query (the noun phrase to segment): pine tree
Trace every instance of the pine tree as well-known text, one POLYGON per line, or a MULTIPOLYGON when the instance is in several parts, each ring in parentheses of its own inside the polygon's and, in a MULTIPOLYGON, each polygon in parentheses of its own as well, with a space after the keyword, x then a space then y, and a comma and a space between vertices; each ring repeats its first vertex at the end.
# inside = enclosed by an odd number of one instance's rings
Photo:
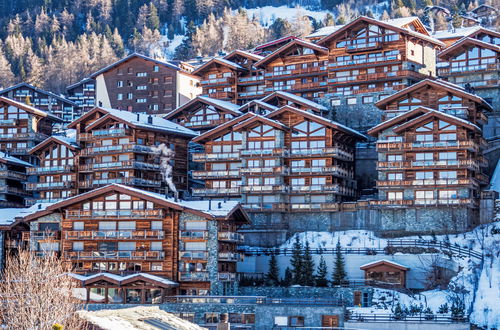
POLYGON ((279 273, 279 268, 276 257, 275 255, 272 255, 269 261, 269 269, 267 274, 266 275, 266 284, 272 286, 278 286, 280 282, 279 273))
POLYGON ((160 20, 158 15, 158 11, 156 7, 153 3, 150 3, 149 10, 149 15, 147 21, 147 25, 149 29, 154 30, 159 30, 160 26, 160 20))
POLYGON ((15 83, 15 77, 12 72, 10 63, 7 60, 2 50, 0 44, 0 89, 6 88, 15 83))
POLYGON ((282 282, 282 286, 287 287, 291 285, 292 285, 293 281, 293 274, 289 267, 288 266, 285 270, 285 274, 284 278, 282 282))
POLYGON ((333 280, 333 284, 336 285, 340 285, 346 280, 345 263, 341 250, 340 239, 337 243, 336 248, 336 257, 334 266, 333 280))
POLYGON ((328 280, 327 278, 328 274, 327 265, 323 257, 324 256, 321 256, 317 271, 316 282, 316 286, 321 287, 327 287, 328 285, 328 280))
POLYGON ((314 273, 314 268, 315 266, 314 261, 311 254, 309 242, 307 241, 306 240, 305 247, 305 251, 303 257, 303 266, 302 285, 308 286, 312 286, 315 284, 314 273))
POLYGON ((290 262, 292 267, 291 271, 293 276, 292 279, 292 284, 298 285, 302 285, 303 265, 302 245, 299 239, 298 234, 295 239, 295 241, 292 248, 292 257, 290 262))

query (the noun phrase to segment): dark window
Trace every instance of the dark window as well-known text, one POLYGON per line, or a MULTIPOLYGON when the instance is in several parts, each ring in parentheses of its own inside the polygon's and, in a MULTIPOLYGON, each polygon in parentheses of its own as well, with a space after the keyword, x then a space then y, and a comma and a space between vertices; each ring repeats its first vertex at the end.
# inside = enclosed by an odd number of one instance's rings
POLYGON ((39 231, 58 231, 59 229, 59 224, 57 223, 39 223, 39 231))

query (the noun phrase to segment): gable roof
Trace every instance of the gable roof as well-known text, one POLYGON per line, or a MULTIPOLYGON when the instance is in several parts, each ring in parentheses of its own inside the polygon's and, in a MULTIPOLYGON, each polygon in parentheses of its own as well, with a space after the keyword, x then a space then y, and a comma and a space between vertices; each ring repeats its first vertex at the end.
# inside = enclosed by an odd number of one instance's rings
POLYGON ((317 52, 328 54, 328 49, 320 46, 314 43, 299 39, 295 39, 287 43, 276 50, 259 61, 254 65, 258 67, 262 66, 277 58, 280 54, 295 46, 299 46, 311 49, 317 52))
POLYGON ((438 54, 439 58, 449 55, 454 54, 457 52, 464 51, 468 46, 472 45, 492 50, 500 54, 500 46, 496 45, 476 39, 469 37, 464 37, 455 43, 438 54))
POLYGON ((144 199, 175 210, 187 212, 209 219, 221 219, 226 220, 237 212, 239 216, 244 222, 249 222, 249 218, 242 208, 239 202, 235 201, 219 201, 215 200, 207 201, 189 201, 175 200, 171 198, 167 198, 163 195, 119 184, 111 184, 106 186, 95 189, 91 191, 74 196, 61 201, 50 204, 43 210, 32 213, 24 217, 24 221, 30 221, 49 214, 55 211, 73 204, 81 202, 100 195, 112 192, 122 193, 144 199))
POLYGON ((223 58, 217 57, 218 58, 213 58, 203 64, 195 69, 191 74, 195 75, 199 74, 212 65, 218 64, 224 66, 228 67, 235 70, 241 70, 239 71, 247 70, 247 69, 234 62, 227 60, 223 58))
POLYGON ((33 165, 29 163, 17 158, 7 154, 7 153, 0 151, 0 163, 5 163, 15 165, 28 167, 32 167, 33 165))
POLYGON ((404 265, 385 259, 381 259, 383 260, 379 260, 368 263, 365 264, 360 266, 361 271, 362 270, 364 270, 377 266, 382 265, 386 265, 391 266, 398 269, 407 271, 408 270, 411 268, 404 265))
POLYGON ((423 114, 432 109, 425 107, 418 107, 418 108, 405 112, 387 120, 373 127, 367 131, 368 134, 376 137, 379 132, 394 126, 399 123, 406 121, 418 115, 423 114))
POLYGON ((204 96, 198 96, 191 100, 172 111, 162 117, 168 120, 176 117, 185 110, 199 103, 210 105, 216 108, 230 113, 236 116, 242 113, 238 110, 239 106, 233 103, 226 101, 208 97, 204 96))
POLYGON ((278 39, 272 40, 270 41, 256 46, 253 50, 254 51, 258 52, 258 51, 262 52, 263 49, 270 47, 274 45, 282 43, 289 42, 292 40, 299 39, 299 38, 295 36, 290 35, 278 39))
POLYGON ((9 87, 2 90, 0 90, 0 95, 8 92, 12 90, 16 89, 20 87, 24 87, 32 89, 38 93, 53 97, 54 98, 63 102, 66 103, 70 104, 76 107, 78 106, 76 103, 62 96, 56 94, 52 92, 41 89, 25 82, 22 82, 15 85, 9 87))
POLYGON ((181 71, 181 68, 169 62, 162 61, 154 59, 150 57, 137 53, 133 53, 129 55, 103 68, 91 74, 88 78, 90 78, 94 79, 99 75, 108 71, 126 62, 135 58, 140 58, 147 61, 150 61, 157 64, 179 71, 181 71))
POLYGON ((300 96, 298 96, 294 94, 282 91, 276 91, 259 100, 262 102, 268 103, 267 101, 271 100, 272 98, 277 97, 285 99, 302 105, 318 112, 323 111, 327 111, 328 109, 326 107, 315 102, 300 96))
POLYGON ((231 59, 239 55, 253 60, 256 61, 258 61, 264 58, 264 57, 247 51, 241 50, 235 50, 231 52, 223 57, 224 59, 232 61, 231 60, 231 59))
POLYGON ((233 126, 234 130, 239 130, 252 124, 255 123, 259 122, 281 130, 288 128, 288 127, 280 122, 271 119, 267 117, 251 113, 254 115, 253 116, 242 122, 236 125, 233 126))
POLYGON ((101 117, 107 114, 107 110, 105 108, 99 107, 94 107, 89 111, 85 113, 84 114, 67 125, 68 128, 72 129, 76 128, 77 124, 86 120, 87 119, 91 118, 94 114, 98 113, 101 114, 101 117))
POLYGON ((482 28, 479 26, 471 26, 473 27, 468 27, 456 28, 452 30, 441 30, 433 32, 432 36, 438 40, 457 39, 471 35, 471 34, 476 32, 482 28))
POLYGON ((279 108, 275 106, 274 106, 260 100, 252 100, 242 105, 239 109, 242 112, 246 112, 243 110, 247 110, 248 112, 248 108, 254 105, 257 105, 270 111, 273 111, 279 108))
POLYGON ((78 82, 75 83, 67 86, 66 89, 67 91, 85 83, 90 82, 94 82, 94 79, 86 77, 87 78, 84 78, 78 82))
POLYGON ((23 110, 29 113, 40 116, 40 117, 49 118, 54 121, 61 122, 62 122, 62 119, 52 114, 52 113, 41 110, 29 105, 11 99, 3 96, 0 96, 0 102, 3 102, 23 110))
POLYGON ((494 10, 492 11, 498 12, 498 9, 486 4, 482 4, 470 11, 474 13, 480 9, 484 8, 494 10))
POLYGON ((441 47, 445 46, 444 43, 430 36, 421 21, 416 17, 409 17, 398 19, 386 21, 380 21, 364 16, 360 16, 349 23, 345 25, 319 40, 317 44, 321 45, 325 45, 333 38, 337 36, 342 32, 347 30, 359 23, 364 22, 384 27, 388 29, 402 33, 425 40, 436 45, 441 47), (413 22, 423 27, 427 34, 425 34, 408 29, 403 27, 408 24, 413 22))
POLYGON ((28 151, 29 154, 33 154, 49 145, 49 144, 53 142, 59 144, 63 144, 65 145, 72 150, 80 149, 79 148, 78 144, 76 144, 76 140, 77 139, 60 136, 54 135, 49 137, 28 151))
POLYGON ((277 110, 266 115, 266 117, 271 118, 276 117, 285 112, 292 112, 300 115, 313 121, 320 123, 327 126, 338 130, 349 135, 354 135, 358 139, 362 140, 366 140, 366 136, 365 136, 357 131, 339 123, 325 118, 315 114, 302 110, 287 105, 282 107, 277 110))
POLYGON ((250 112, 248 112, 236 118, 235 118, 216 127, 201 134, 192 140, 194 142, 199 143, 203 143, 203 142, 211 139, 215 136, 217 136, 223 132, 227 129, 231 129, 234 125, 247 119, 254 115, 256 115, 250 112))
POLYGON ((162 277, 157 276, 147 273, 139 273, 123 276, 115 274, 103 272, 90 275, 82 275, 71 273, 65 274, 81 282, 83 286, 100 281, 104 281, 113 283, 119 285, 125 284, 141 280, 147 282, 153 283, 161 287, 165 287, 178 286, 178 283, 172 281, 162 277))
POLYGON ((477 126, 469 121, 459 118, 455 116, 431 109, 426 108, 427 112, 424 114, 412 119, 401 125, 394 128, 394 132, 399 133, 412 126, 422 122, 422 121, 426 121, 434 117, 437 117, 445 121, 449 121, 459 126, 462 126, 474 131, 481 132, 481 129, 477 126))
POLYGON ((438 79, 436 80, 426 79, 399 91, 389 96, 382 99, 375 103, 375 106, 379 107, 380 109, 384 106, 393 101, 403 96, 426 86, 446 90, 452 93, 456 94, 474 101, 481 104, 484 108, 488 110, 493 111, 493 107, 482 98, 474 94, 467 92, 461 87, 443 80, 438 79))

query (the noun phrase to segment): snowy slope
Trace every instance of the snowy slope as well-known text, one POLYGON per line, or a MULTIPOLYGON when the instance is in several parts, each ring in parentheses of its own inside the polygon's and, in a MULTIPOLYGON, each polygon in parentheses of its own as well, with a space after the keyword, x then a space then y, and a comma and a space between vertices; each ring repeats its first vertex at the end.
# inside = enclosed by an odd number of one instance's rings
POLYGON ((266 26, 270 25, 278 18, 286 19, 290 21, 297 16, 297 13, 300 13, 300 16, 308 16, 313 18, 318 21, 323 20, 329 11, 315 11, 306 9, 301 7, 291 8, 284 6, 277 7, 269 6, 255 8, 249 9, 245 9, 249 18, 258 17, 261 25, 266 26))

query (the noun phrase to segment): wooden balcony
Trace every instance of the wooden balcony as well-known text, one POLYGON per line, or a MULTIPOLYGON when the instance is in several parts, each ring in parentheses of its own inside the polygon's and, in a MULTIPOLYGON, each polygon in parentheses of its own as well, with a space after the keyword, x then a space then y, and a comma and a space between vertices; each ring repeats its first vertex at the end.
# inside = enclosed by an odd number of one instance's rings
POLYGON ((451 206, 455 205, 473 207, 477 207, 478 204, 476 200, 468 198, 469 199, 428 199, 394 200, 390 200, 370 201, 370 205, 377 206, 392 206, 397 207, 420 206, 438 206, 447 205, 451 206))
MULTIPOLYGON (((486 63, 484 64, 468 66, 452 67, 451 66, 445 67, 438 67, 438 75, 443 76, 460 75, 481 72, 498 72, 500 69, 500 63, 486 63)), ((449 62, 444 62, 447 64, 449 62)))
POLYGON ((220 99, 230 100, 235 98, 235 93, 233 92, 217 92, 215 93, 208 93, 207 96, 211 98, 220 99))
POLYGON ((1 119, 0 122, 0 127, 7 127, 9 126, 14 127, 18 125, 18 120, 16 119, 1 119))
POLYGON ((95 130, 89 133, 78 133, 77 135, 77 139, 81 141, 90 141, 100 139, 116 137, 122 137, 131 136, 131 131, 130 129, 120 128, 116 128, 112 129, 109 129, 95 130))
POLYGON ((287 169, 283 166, 280 166, 276 167, 262 167, 240 168, 240 171, 239 169, 240 174, 244 174, 249 176, 254 175, 270 174, 271 175, 283 175, 287 173, 287 169))
POLYGON ((163 219, 164 215, 163 210, 66 210, 66 219, 70 219, 74 220, 81 219, 110 219, 108 218, 117 219, 163 219))
POLYGON ((53 190, 64 190, 69 189, 74 187, 74 182, 72 179, 71 181, 53 182, 26 183, 26 188, 28 191, 53 190))
POLYGON ((244 149, 240 150, 240 153, 242 157, 266 156, 284 156, 286 151, 285 149, 281 148, 272 148, 268 149, 244 149))
POLYGON ((66 251, 64 254, 65 259, 70 260, 163 260, 165 256, 165 251, 66 251))
POLYGON ((209 276, 208 272, 179 272, 179 281, 190 282, 204 282, 209 281, 209 276))
POLYGON ((243 206, 246 210, 248 212, 284 212, 288 210, 287 204, 283 203, 266 203, 254 204, 244 203, 243 206))
POLYGON ((344 178, 351 179, 354 177, 353 172, 336 166, 331 167, 312 167, 308 168, 302 167, 290 167, 290 171, 289 175, 300 175, 298 174, 311 175, 320 174, 333 175, 344 178))
POLYGON ((379 93, 385 92, 392 93, 405 89, 408 86, 401 84, 397 85, 394 85, 390 87, 381 87, 377 88, 353 90, 351 94, 360 94, 379 93))
POLYGON ((243 260, 243 256, 241 253, 233 252, 219 252, 218 255, 218 260, 221 261, 237 262, 243 260))
POLYGON ((444 186, 472 186, 476 187, 480 184, 476 180, 471 178, 465 179, 442 179, 408 180, 385 180, 377 181, 377 187, 380 188, 411 187, 417 187, 444 186))
POLYGON ((218 232, 218 240, 220 241, 236 243, 243 243, 244 241, 244 235, 234 232, 218 232))
POLYGON ((334 193, 344 195, 354 196, 355 192, 354 189, 342 186, 338 185, 312 185, 294 186, 290 186, 290 193, 334 193))
POLYGON ((329 78, 328 82, 333 85, 345 84, 348 83, 355 84, 373 82, 385 81, 402 78, 414 78, 419 80, 424 79, 429 77, 424 74, 415 71, 409 70, 400 70, 398 71, 392 71, 384 72, 369 74, 360 74, 356 76, 338 77, 329 78))
POLYGON ((182 126, 190 128, 197 128, 212 127, 220 125, 231 120, 230 118, 225 118, 221 119, 215 119, 211 120, 199 121, 181 122, 182 126))
POLYGON ((241 192, 244 193, 282 193, 287 191, 286 186, 282 185, 244 185, 246 186, 241 186, 241 192))
POLYGON ((256 91, 244 91, 238 92, 238 97, 244 99, 251 99, 263 97, 265 95, 265 91, 263 90, 260 90, 256 91))
POLYGON ((164 231, 154 230, 129 230, 125 231, 65 231, 65 238, 69 240, 126 240, 163 239, 164 237, 164 231))
POLYGON ((234 85, 235 81, 235 78, 233 77, 223 77, 221 78, 211 79, 205 80, 203 80, 199 83, 204 87, 212 86, 225 85, 234 85))
POLYGON ((338 203, 291 203, 290 206, 290 211, 294 212, 313 211, 340 211, 340 204, 338 203))
POLYGON ((257 75, 259 76, 246 77, 242 77, 238 79, 239 84, 237 85, 246 84, 258 84, 264 81, 265 77, 262 75, 257 75))
POLYGON ((30 194, 26 191, 23 189, 14 187, 6 186, 0 186, 0 194, 7 194, 14 195, 22 197, 30 196, 30 194))
POLYGON ((27 168, 27 173, 31 175, 44 175, 53 174, 66 173, 70 173, 74 171, 76 166, 72 165, 62 165, 60 166, 53 166, 39 167, 35 167, 27 168))
POLYGON ((88 189, 94 188, 110 184, 115 183, 134 186, 159 187, 161 186, 162 181, 153 180, 149 180, 137 178, 114 178, 110 179, 99 179, 80 181, 78 186, 79 188, 88 189))
POLYGON ((229 153, 193 153, 192 156, 193 161, 197 162, 218 161, 223 161, 240 160, 240 156, 239 152, 233 152, 229 153))
POLYGON ((208 258, 208 252, 204 251, 180 251, 179 253, 179 257, 180 259, 189 260, 207 260, 208 258))
POLYGON ((202 197, 203 196, 239 196, 240 194, 240 188, 238 187, 233 187, 231 188, 205 188, 193 189, 193 195, 196 196, 202 197))
POLYGON ((325 148, 314 148, 296 149, 292 149, 288 151, 287 157, 292 158, 296 157, 313 156, 328 156, 337 158, 348 161, 353 161, 355 156, 351 153, 335 147, 327 147, 325 148))
POLYGON ((149 163, 132 160, 128 160, 126 161, 109 162, 103 163, 98 163, 79 165, 79 172, 89 172, 102 171, 122 169, 135 169, 151 171, 160 171, 160 164, 149 163))
POLYGON ((85 148, 80 151, 80 156, 92 156, 96 154, 106 154, 123 153, 130 152, 139 153, 156 154, 157 152, 153 150, 153 147, 149 146, 140 145, 134 144, 119 144, 121 145, 101 146, 85 148))
POLYGON ((447 141, 425 142, 389 142, 384 141, 380 142, 377 142, 377 151, 403 151, 429 149, 439 149, 450 150, 463 149, 472 151, 477 152, 479 149, 479 145, 473 141, 447 141))
POLYGON ((345 66, 350 66, 350 67, 354 66, 367 65, 385 63, 393 63, 401 61, 401 55, 393 55, 389 56, 384 56, 374 57, 356 60, 336 61, 334 57, 328 64, 329 68, 333 68, 344 69, 345 66))
POLYGON ((473 160, 440 160, 434 161, 407 161, 385 162, 377 162, 377 170, 407 169, 420 169, 433 168, 456 169, 465 168, 477 171, 479 170, 479 166, 477 161, 473 160))
POLYGON ((475 177, 478 182, 482 185, 489 184, 490 180, 490 178, 486 175, 482 173, 476 173, 475 177))
POLYGON ((0 170, 0 179, 16 180, 21 181, 26 181, 26 174, 21 172, 14 171, 8 170, 0 170))
POLYGON ((376 42, 372 42, 363 44, 351 44, 346 46, 345 48, 346 52, 350 53, 357 52, 362 52, 372 50, 382 49, 383 45, 384 44, 380 41, 376 42))
POLYGON ((180 237, 181 239, 194 240, 204 240, 208 239, 208 231, 204 230, 181 230, 180 233, 180 237))
POLYGON ((320 81, 316 82, 302 83, 297 83, 292 86, 292 91, 297 92, 305 91, 309 91, 326 90, 328 87, 328 82, 326 81, 320 81))
POLYGON ((240 176, 239 171, 239 170, 235 169, 237 170, 232 170, 210 171, 193 171, 191 176, 195 179, 199 179, 218 178, 236 178, 240 176))
POLYGON ((48 136, 44 134, 40 133, 6 133, 4 134, 0 134, 0 141, 12 141, 25 140, 29 140, 42 141, 49 137, 48 136))
POLYGON ((314 76, 320 74, 326 74, 327 70, 327 66, 322 66, 302 68, 300 63, 295 65, 298 67, 292 70, 273 71, 265 73, 265 77, 270 80, 283 77, 285 78, 303 76, 314 76))

